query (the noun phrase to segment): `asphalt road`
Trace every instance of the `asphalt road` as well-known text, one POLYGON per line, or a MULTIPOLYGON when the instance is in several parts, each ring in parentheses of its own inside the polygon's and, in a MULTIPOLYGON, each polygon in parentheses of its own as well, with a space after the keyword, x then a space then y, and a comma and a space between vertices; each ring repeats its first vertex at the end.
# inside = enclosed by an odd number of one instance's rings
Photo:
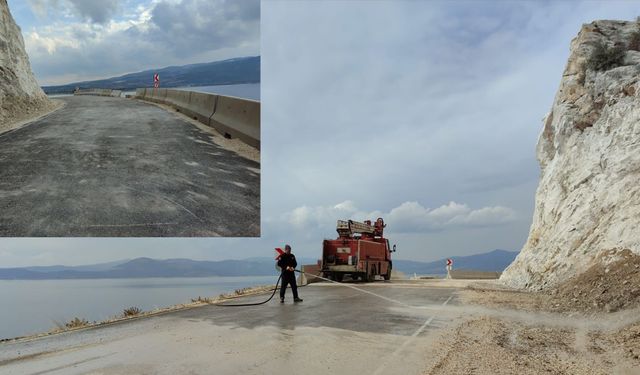
MULTIPOLYGON (((321 374, 422 374, 433 340, 431 331, 450 322, 454 318, 443 311, 435 315, 430 306, 438 308, 446 304, 456 304, 455 289, 381 283, 357 286, 382 297, 333 284, 323 285, 313 284, 299 291, 305 302, 293 304, 289 293, 286 304, 280 304, 277 298, 265 305, 252 307, 223 307, 211 305, 113 325, 51 336, 41 339, 0 344, 0 374, 269 374, 281 373, 310 375, 321 374), (383 297, 399 301, 394 303, 383 297)), ((234 303, 263 300, 265 296, 239 298, 234 303)))
POLYGON ((64 97, 66 107, 24 127, 0 135, 0 236, 260 236, 260 165, 214 143, 210 134, 174 114, 150 104, 127 99, 90 96, 64 97))

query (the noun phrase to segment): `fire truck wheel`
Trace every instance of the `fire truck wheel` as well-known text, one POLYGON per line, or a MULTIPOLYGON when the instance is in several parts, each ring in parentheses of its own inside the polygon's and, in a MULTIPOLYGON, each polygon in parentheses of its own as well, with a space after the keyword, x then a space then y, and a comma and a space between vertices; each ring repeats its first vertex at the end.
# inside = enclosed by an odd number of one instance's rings
POLYGON ((342 282, 343 278, 344 275, 341 273, 336 273, 334 279, 338 282, 342 282))
POLYGON ((366 282, 375 282, 376 268, 374 264, 370 269, 368 274, 366 276, 366 282))
POLYGON ((389 281, 391 277, 391 267, 389 267, 387 273, 384 275, 383 276, 385 281, 389 281))

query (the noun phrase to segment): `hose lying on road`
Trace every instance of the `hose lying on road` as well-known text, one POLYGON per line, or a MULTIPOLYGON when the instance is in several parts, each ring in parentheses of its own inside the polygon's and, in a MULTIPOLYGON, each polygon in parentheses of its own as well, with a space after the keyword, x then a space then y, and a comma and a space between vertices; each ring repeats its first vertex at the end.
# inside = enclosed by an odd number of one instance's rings
POLYGON ((268 299, 261 302, 252 303, 236 304, 216 304, 217 306, 230 307, 237 307, 256 306, 264 304, 265 304, 270 301, 274 297, 277 290, 279 289, 278 286, 282 277, 282 275, 280 275, 278 279, 271 295, 268 299))
MULTIPOLYGON (((230 307, 239 307, 256 306, 265 304, 271 300, 272 300, 276 293, 276 292, 279 288, 280 281, 282 277, 281 273, 277 281, 270 297, 267 299, 261 302, 250 303, 236 304, 216 304, 217 306, 230 307)), ((303 274, 305 272, 297 270, 293 270, 296 272, 303 274)), ((333 282, 336 282, 332 280, 326 279, 325 280, 333 282)), ((298 287, 303 287, 306 285, 301 285, 298 287)))
MULTIPOLYGON (((346 284, 325 278, 317 275, 312 275, 315 277, 327 281, 338 284, 342 286, 351 288, 359 291, 365 293, 370 294, 393 303, 399 304, 406 307, 415 307, 400 301, 383 296, 372 292, 367 290, 362 289, 352 285, 346 284)), ((256 306, 265 304, 271 300, 275 296, 276 292, 279 288, 279 286, 282 275, 280 275, 278 279, 271 295, 269 298, 261 302, 252 303, 236 304, 217 304, 217 306, 230 307, 237 307, 256 306)), ((304 274, 304 271, 295 270, 294 271, 299 273, 304 274)), ((298 287, 303 287, 306 285, 302 285, 298 287)))

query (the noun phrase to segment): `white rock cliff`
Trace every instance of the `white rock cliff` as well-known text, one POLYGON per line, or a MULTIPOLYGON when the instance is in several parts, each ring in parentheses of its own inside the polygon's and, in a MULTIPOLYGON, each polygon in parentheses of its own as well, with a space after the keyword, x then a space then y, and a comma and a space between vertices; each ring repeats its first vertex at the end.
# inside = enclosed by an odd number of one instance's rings
POLYGON ((23 38, 19 28, 16 24, 8 8, 7 0, 0 0, 0 125, 11 120, 22 117, 26 114, 38 111, 50 105, 46 96, 38 84, 33 75, 27 54, 25 50, 23 38))
POLYGON ((537 190, 534 216, 528 239, 519 255, 501 276, 501 281, 510 286, 529 289, 545 289, 583 272, 595 262, 608 262, 616 258, 616 253, 625 248, 640 255, 640 96, 640 52, 636 50, 640 40, 640 24, 636 22, 610 21, 597 21, 584 25, 571 44, 571 52, 550 113, 546 116, 537 146, 537 157, 541 166, 541 179, 537 190), (623 51, 621 60, 606 69, 597 69, 588 63, 600 42, 611 48, 616 46, 623 51))

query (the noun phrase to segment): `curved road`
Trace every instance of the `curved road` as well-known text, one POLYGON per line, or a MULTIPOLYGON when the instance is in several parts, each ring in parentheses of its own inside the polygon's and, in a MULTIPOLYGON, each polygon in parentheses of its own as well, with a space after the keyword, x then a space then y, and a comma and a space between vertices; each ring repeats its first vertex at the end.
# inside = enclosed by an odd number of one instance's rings
POLYGON ((0 135, 0 236, 260 236, 260 164, 242 157, 212 142, 213 134, 204 131, 175 114, 150 104, 128 99, 90 96, 63 97, 66 104, 64 108, 24 127, 0 135))

